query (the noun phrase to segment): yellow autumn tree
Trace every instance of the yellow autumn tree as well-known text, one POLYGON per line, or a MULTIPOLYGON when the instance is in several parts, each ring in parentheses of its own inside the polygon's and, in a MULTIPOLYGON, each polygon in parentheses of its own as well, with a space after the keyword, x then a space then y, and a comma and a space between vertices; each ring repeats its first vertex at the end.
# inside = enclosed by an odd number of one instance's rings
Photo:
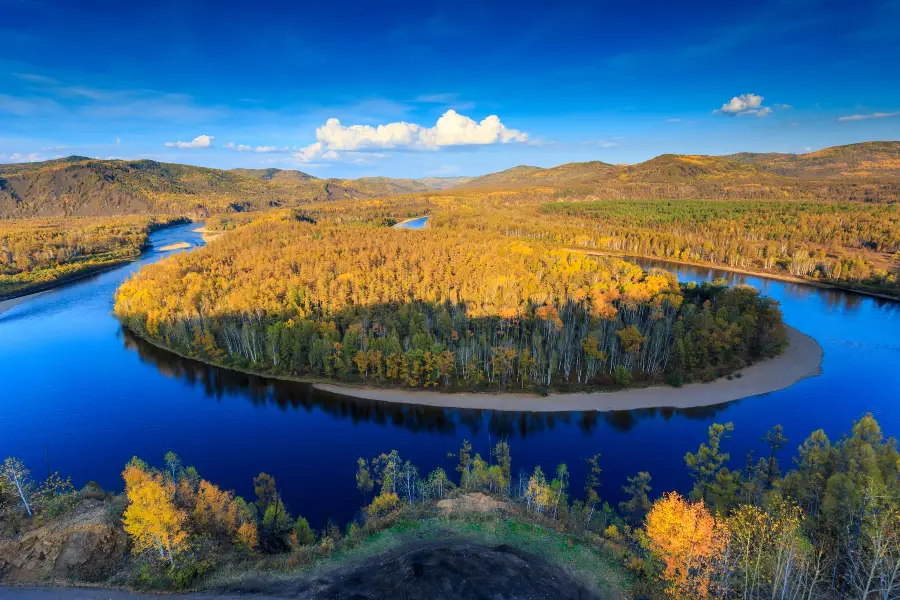
POLYGON ((133 463, 128 465, 123 473, 128 501, 128 506, 124 514, 123 522, 125 531, 132 537, 137 552, 154 549, 159 553, 161 559, 166 560, 173 564, 175 556, 186 546, 188 535, 184 529, 184 525, 187 515, 174 504, 175 488, 173 483, 164 479, 160 474, 152 474, 144 470, 140 465, 133 463))
POLYGON ((197 527, 210 533, 222 533, 253 550, 258 544, 258 533, 256 523, 245 501, 241 497, 236 497, 232 491, 225 491, 206 480, 201 480, 198 489, 192 517, 194 522, 197 527))
POLYGON ((666 583, 666 592, 669 597, 676 599, 702 600, 716 589, 718 570, 726 553, 729 537, 727 524, 711 515, 702 502, 691 503, 675 492, 665 495, 654 504, 647 516, 646 531, 653 553, 664 562, 663 578, 666 583))

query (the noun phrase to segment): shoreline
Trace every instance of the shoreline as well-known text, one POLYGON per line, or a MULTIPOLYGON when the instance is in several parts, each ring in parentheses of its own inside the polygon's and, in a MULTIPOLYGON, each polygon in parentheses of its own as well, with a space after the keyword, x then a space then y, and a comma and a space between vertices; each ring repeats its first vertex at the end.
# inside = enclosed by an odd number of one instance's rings
POLYGON ((785 389, 804 379, 819 376, 822 372, 823 349, 815 339, 786 324, 789 345, 781 355, 754 364, 741 370, 742 377, 729 380, 723 377, 709 383, 691 383, 678 388, 667 386, 655 386, 607 392, 556 393, 545 396, 529 393, 447 393, 417 390, 412 391, 377 388, 361 388, 328 383, 314 383, 313 388, 330 393, 369 400, 447 408, 528 412, 612 411, 656 408, 689 408, 715 405, 785 389))
POLYGON ((0 315, 2 315, 14 307, 23 302, 50 290, 40 290, 42 291, 33 292, 25 295, 13 297, 8 299, 0 300, 0 315))
MULTIPOLYGON (((0 297, 0 315, 1 315, 20 303, 39 294, 56 289, 92 276, 97 275, 140 260, 146 254, 154 249, 148 238, 148 244, 134 257, 115 260, 107 264, 99 265, 74 273, 69 276, 38 284, 19 293, 14 293, 8 296, 0 297)), ((150 234, 163 230, 188 224, 192 221, 182 223, 174 223, 152 228, 150 234)), ((163 251, 176 249, 167 247, 157 251, 163 251)))
POLYGON ((803 284, 819 288, 858 294, 879 299, 900 302, 900 296, 895 296, 890 294, 849 287, 794 276, 762 271, 756 271, 707 263, 692 262, 678 259, 623 252, 564 247, 565 251, 590 255, 611 257, 623 259, 632 258, 670 263, 699 268, 707 268, 779 281, 793 283, 803 284))
POLYGON ((422 219, 426 219, 426 223, 423 225, 423 229, 427 224, 427 220, 433 215, 428 214, 422 215, 416 217, 412 217, 400 222, 394 224, 391 228, 402 229, 409 229, 403 226, 411 222, 416 221, 422 219))
POLYGON ((539 394, 522 392, 449 392, 356 386, 334 382, 323 378, 278 375, 213 362, 186 355, 132 332, 135 337, 157 348, 185 359, 199 362, 213 367, 262 378, 310 385, 317 390, 344 397, 398 404, 447 408, 520 412, 552 412, 611 411, 656 408, 692 408, 716 405, 785 389, 803 380, 821 375, 824 350, 814 338, 786 324, 789 345, 781 355, 755 363, 739 371, 742 377, 729 380, 725 376, 708 383, 691 383, 678 388, 667 385, 660 385, 611 391, 539 394))

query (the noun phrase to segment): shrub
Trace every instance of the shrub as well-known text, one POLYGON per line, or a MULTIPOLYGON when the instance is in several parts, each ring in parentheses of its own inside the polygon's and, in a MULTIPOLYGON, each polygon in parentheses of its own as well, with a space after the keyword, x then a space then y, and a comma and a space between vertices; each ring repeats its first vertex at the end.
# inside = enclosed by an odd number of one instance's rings
POLYGON ((614 381, 617 386, 624 387, 628 386, 632 382, 633 376, 631 372, 625 367, 621 365, 616 367, 614 374, 614 381))

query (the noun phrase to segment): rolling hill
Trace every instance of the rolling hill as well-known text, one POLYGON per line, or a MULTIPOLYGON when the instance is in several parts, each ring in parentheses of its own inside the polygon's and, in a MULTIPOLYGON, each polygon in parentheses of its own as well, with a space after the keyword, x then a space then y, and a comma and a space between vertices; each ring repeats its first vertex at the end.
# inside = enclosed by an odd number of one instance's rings
POLYGON ((182 214, 201 217, 218 212, 235 212, 329 200, 363 198, 424 191, 446 187, 447 181, 440 179, 425 180, 395 179, 378 177, 353 180, 339 179, 320 179, 299 171, 274 169, 244 169, 224 170, 151 161, 100 160, 73 156, 46 162, 0 165, 0 217, 9 218, 48 216, 101 216, 135 214, 182 214))
POLYGON ((756 166, 763 170, 782 175, 805 178, 876 177, 900 177, 900 142, 877 141, 838 146, 804 154, 764 153, 741 153, 725 156, 723 158, 744 164, 756 166))
POLYGON ((76 156, 37 163, 0 165, 0 218, 59 216, 97 216, 139 214, 176 214, 203 217, 216 213, 239 212, 322 201, 437 192, 450 189, 502 189, 541 188, 562 189, 614 199, 699 198, 834 200, 881 202, 900 201, 900 142, 869 142, 828 148, 807 154, 747 153, 717 156, 665 154, 635 165, 615 165, 597 161, 564 164, 553 168, 522 166, 478 177, 403 179, 368 177, 357 179, 321 179, 296 170, 266 169, 216 169, 151 161, 102 160, 76 156))

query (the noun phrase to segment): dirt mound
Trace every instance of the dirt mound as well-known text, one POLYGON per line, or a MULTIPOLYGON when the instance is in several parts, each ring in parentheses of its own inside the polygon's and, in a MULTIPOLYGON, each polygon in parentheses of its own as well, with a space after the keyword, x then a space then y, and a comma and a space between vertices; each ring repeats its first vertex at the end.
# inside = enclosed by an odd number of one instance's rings
POLYGON ((75 579, 88 581, 99 579, 124 557, 128 541, 127 536, 117 523, 115 515, 110 512, 108 504, 97 500, 85 500, 68 514, 53 522, 12 539, 0 540, 0 582, 8 584, 42 582, 75 579))
POLYGON ((445 515, 454 512, 466 512, 485 513, 497 510, 507 510, 508 504, 481 493, 466 493, 453 498, 444 499, 437 502, 437 506, 441 513, 445 515))
POLYGON ((322 573, 310 580, 260 585, 245 585, 241 592, 279 598, 308 598, 312 600, 394 600, 511 600, 515 599, 596 600, 601 599, 566 572, 541 558, 505 545, 486 545, 463 539, 451 539, 438 541, 413 541, 365 560, 359 564, 322 573))

